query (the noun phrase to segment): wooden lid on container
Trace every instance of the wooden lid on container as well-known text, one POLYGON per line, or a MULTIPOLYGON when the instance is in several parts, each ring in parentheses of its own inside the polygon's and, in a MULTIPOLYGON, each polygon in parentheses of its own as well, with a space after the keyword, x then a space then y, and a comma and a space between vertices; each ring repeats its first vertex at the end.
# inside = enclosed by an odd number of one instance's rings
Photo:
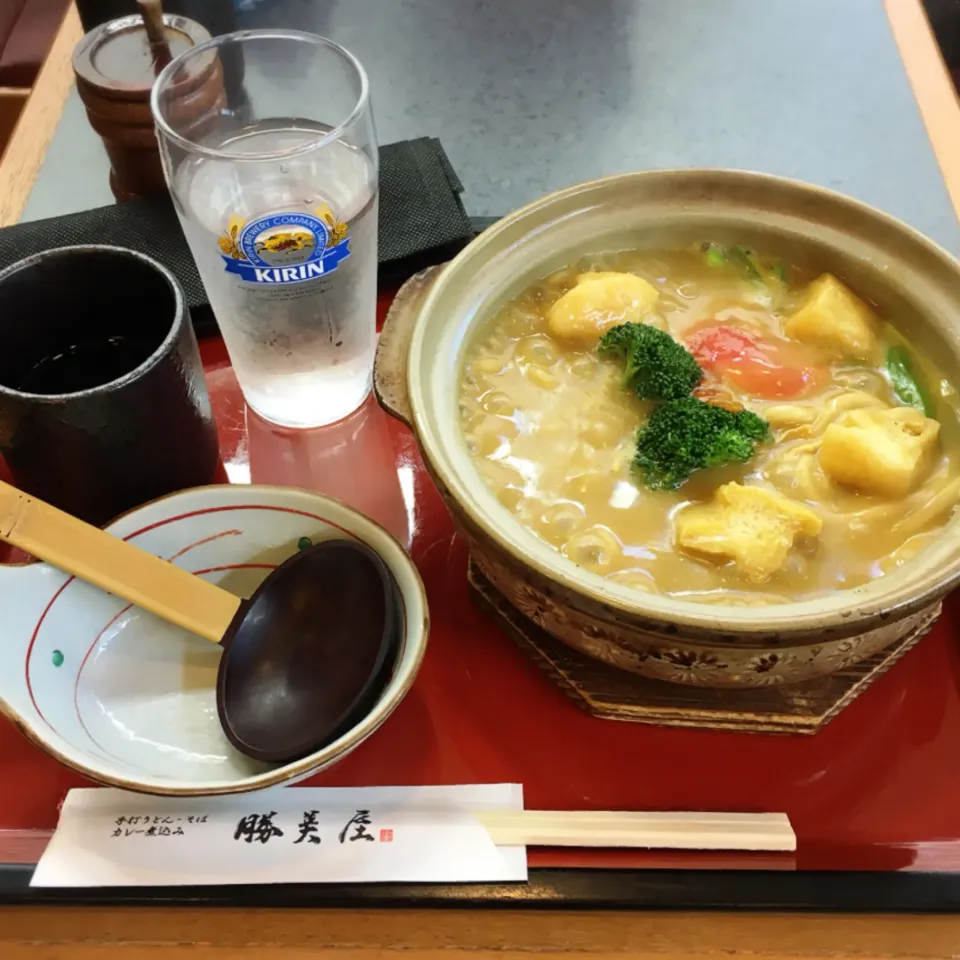
MULTIPOLYGON (((85 93, 112 100, 147 101, 156 78, 156 69, 149 39, 141 15, 135 14, 107 22, 93 29, 82 38, 74 51, 73 66, 80 95, 86 100, 85 93)), ((211 39, 209 32, 195 21, 178 15, 164 14, 163 19, 167 43, 174 58, 192 47, 211 39)), ((219 72, 216 52, 212 49, 207 56, 202 54, 188 76, 177 76, 177 87, 183 86, 183 92, 210 81, 213 71, 219 72)))

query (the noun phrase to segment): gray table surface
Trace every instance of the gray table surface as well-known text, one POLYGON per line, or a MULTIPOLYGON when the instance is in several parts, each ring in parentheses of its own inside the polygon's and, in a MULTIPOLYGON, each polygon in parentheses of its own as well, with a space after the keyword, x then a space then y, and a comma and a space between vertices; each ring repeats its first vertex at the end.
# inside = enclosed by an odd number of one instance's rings
MULTIPOLYGON (((327 35, 354 51, 368 68, 380 143, 431 134, 440 138, 464 183, 467 212, 482 216, 498 216, 548 191, 588 178, 635 169, 702 166, 745 168, 791 176, 846 192, 900 217, 959 255, 960 231, 880 0, 262 0, 241 17, 243 25, 293 26, 327 35)), ((104 152, 74 92, 69 99, 22 218, 35 219, 111 203, 104 152)))

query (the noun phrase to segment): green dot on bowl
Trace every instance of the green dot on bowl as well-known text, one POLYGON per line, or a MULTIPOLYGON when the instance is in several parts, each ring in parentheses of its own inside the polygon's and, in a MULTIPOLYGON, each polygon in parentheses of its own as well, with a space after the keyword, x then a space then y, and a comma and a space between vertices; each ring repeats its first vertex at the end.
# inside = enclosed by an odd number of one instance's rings
POLYGON ((58 649, 53 651, 52 656, 52 662, 55 667, 60 667, 63 663, 65 658, 62 652, 58 649))
POLYGON ((302 537, 297 541, 297 546, 298 550, 303 550, 313 545, 310 537, 302 537))

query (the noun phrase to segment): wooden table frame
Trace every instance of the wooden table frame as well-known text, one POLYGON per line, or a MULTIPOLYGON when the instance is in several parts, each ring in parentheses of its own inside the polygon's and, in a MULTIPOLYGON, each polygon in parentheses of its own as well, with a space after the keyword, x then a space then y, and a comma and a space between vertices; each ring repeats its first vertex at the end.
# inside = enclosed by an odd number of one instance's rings
POLYGON ((174 909, 162 907, 135 909, 22 907, 0 912, 0 956, 5 960, 167 960, 317 960, 322 957, 343 960, 639 960, 777 960, 784 957, 793 960, 871 960, 924 960, 954 956, 960 951, 960 919, 941 917, 754 915, 746 913, 661 913, 433 911, 352 911, 174 909))
MULTIPOLYGON (((347 960, 387 960, 391 955, 420 960, 522 960, 534 953, 541 960, 575 956, 707 960, 733 956, 758 960, 824 958, 923 960, 960 954, 960 918, 937 916, 816 916, 745 913, 682 913, 653 911, 640 913, 432 910, 229 909, 58 907, 12 907, 0 910, 0 959, 5 960, 106 960, 119 957, 194 960, 302 960, 331 954, 347 960)), ((72 85, 70 54, 83 33, 76 10, 70 6, 0 166, 0 226, 16 222, 21 215, 72 85)), ((960 216, 960 104, 919 0, 885 0, 887 12, 952 202, 960 216)))
POLYGON ((73 85, 71 58, 73 50, 84 33, 75 7, 71 2, 58 31, 54 43, 23 109, 10 141, 0 160, 0 226, 11 225, 19 220, 44 158, 47 147, 59 122, 66 99, 73 85))

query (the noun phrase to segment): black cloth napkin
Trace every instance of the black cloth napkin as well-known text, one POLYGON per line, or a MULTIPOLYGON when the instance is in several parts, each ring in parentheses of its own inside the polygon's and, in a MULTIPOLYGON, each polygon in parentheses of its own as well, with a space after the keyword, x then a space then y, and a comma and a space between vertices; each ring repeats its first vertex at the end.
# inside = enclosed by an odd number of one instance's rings
MULTIPOLYGON (((379 261, 381 283, 399 282, 420 269, 454 256, 476 232, 459 198, 463 188, 438 139, 420 138, 380 147, 379 261)), ((184 288, 195 327, 200 334, 215 332, 216 326, 207 297, 169 197, 163 196, 119 203, 74 214, 14 225, 0 230, 0 269, 41 251, 62 246, 98 243, 126 247, 145 253, 167 266, 178 278, 184 288)))

